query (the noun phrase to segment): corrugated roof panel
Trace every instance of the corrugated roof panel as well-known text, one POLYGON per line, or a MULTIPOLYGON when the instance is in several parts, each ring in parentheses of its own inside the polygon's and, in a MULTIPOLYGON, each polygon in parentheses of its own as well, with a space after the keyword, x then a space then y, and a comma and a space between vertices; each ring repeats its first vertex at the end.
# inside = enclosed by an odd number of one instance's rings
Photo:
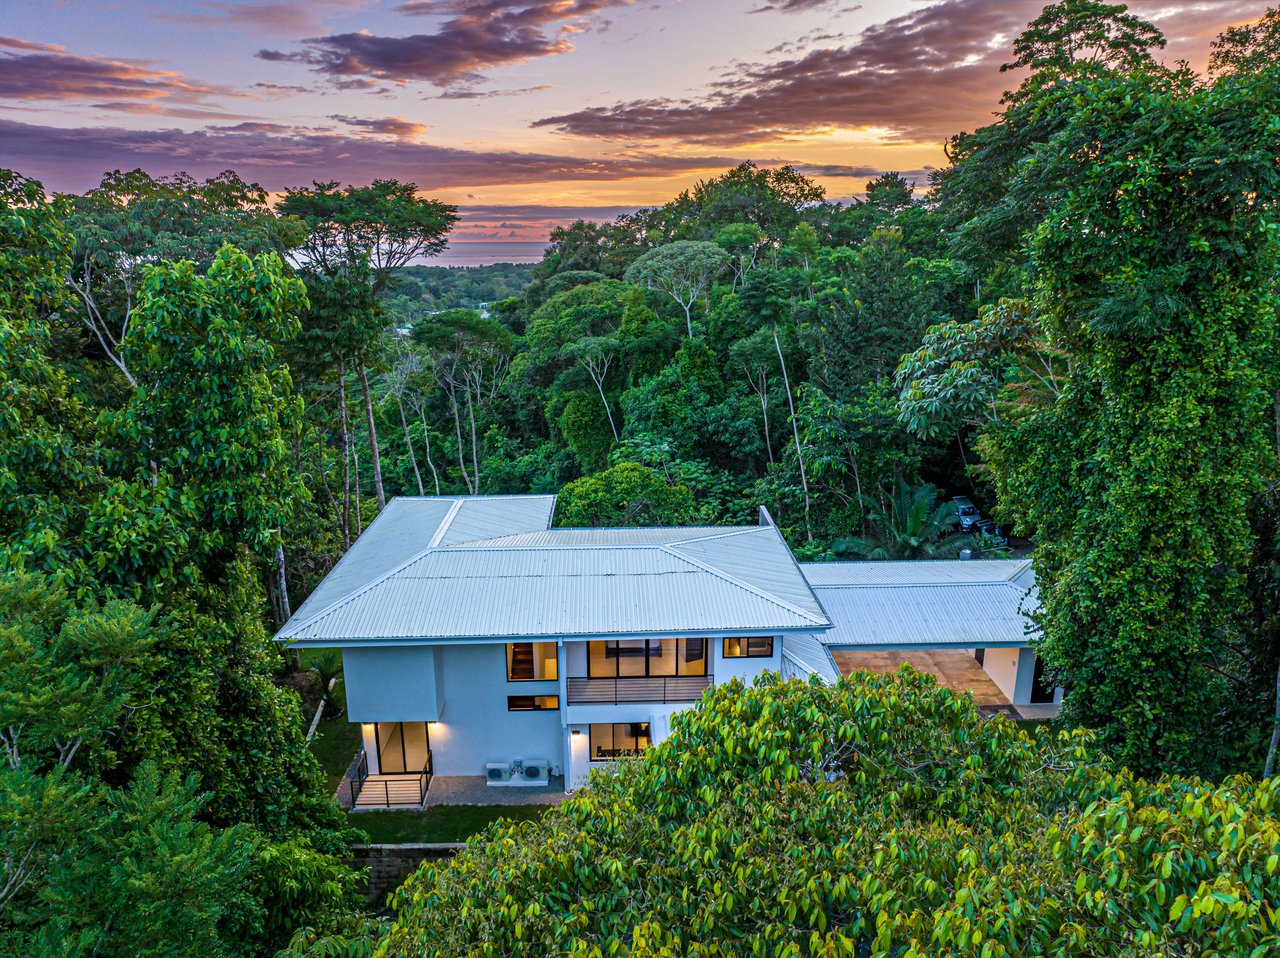
POLYGON ((987 560, 933 560, 829 562, 801 563, 800 567, 809 583, 814 586, 837 585, 891 584, 895 585, 972 582, 1009 582, 1030 569, 1030 559, 991 559, 987 560))
POLYGON ((388 559, 354 588, 347 582, 335 602, 307 604, 307 615, 295 615, 280 633, 281 638, 322 641, 576 635, 777 632, 820 629, 830 624, 777 530, 769 527, 620 529, 543 529, 554 501, 549 497, 466 497, 437 502, 450 511, 439 521, 434 543, 425 527, 418 538, 430 546, 394 550, 398 563, 388 559))
POLYGON ((546 549, 517 549, 499 550, 456 546, 447 550, 433 550, 414 561, 396 574, 396 578, 436 579, 503 578, 537 579, 542 578, 571 578, 607 576, 629 576, 696 573, 698 569, 664 550, 653 548, 629 550, 602 548, 546 549))
POLYGON ((555 502, 555 496, 493 496, 489 497, 465 497, 438 544, 447 545, 507 535, 545 530, 550 522, 555 502))
POLYGON ((821 638, 829 646, 871 646, 897 648, 935 646, 976 647, 1004 644, 1027 644, 1030 621, 1026 613, 1034 611, 1037 602, 1023 588, 1012 583, 961 582, 940 584, 915 584, 888 586, 820 586, 817 590, 835 626, 821 638))
POLYGON ((762 526, 736 530, 732 535, 722 535, 682 542, 672 547, 674 551, 703 562, 756 588, 769 593, 825 621, 826 617, 806 579, 797 573, 797 565, 789 549, 776 527, 762 526))
POLYGON ((782 653, 784 660, 789 657, 802 670, 812 675, 819 675, 826 683, 833 684, 841 677, 826 645, 817 637, 810 635, 788 635, 782 638, 782 653))
POLYGON ((764 598, 730 585, 710 573, 696 572, 633 575, 445 578, 390 577, 372 589, 307 623, 294 636, 301 640, 477 638, 700 632, 740 629, 765 631, 804 628, 811 623, 764 598))
POLYGON ((479 548, 502 548, 660 545, 740 530, 730 527, 647 527, 641 528, 559 528, 542 531, 497 537, 465 544, 479 548))
POLYGON ((301 622, 337 602, 426 549, 432 537, 453 506, 455 498, 408 498, 399 497, 391 500, 294 614, 291 622, 301 622))

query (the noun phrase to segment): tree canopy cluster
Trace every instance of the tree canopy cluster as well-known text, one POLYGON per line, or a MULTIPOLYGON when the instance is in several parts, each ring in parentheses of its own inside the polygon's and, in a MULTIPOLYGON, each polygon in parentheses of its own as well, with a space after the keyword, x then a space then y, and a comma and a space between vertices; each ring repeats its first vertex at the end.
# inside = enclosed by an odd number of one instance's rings
POLYGON ((746 688, 739 679, 713 687, 699 709, 678 713, 667 741, 594 777, 590 785, 536 821, 493 826, 450 863, 427 865, 395 893, 396 921, 377 953, 389 956, 503 955, 508 956, 840 955, 995 958, 1035 955, 1269 955, 1280 947, 1277 919, 1280 780, 1233 779, 1219 785, 1174 777, 1149 781, 1092 759, 1084 733, 1027 732, 1004 718, 981 718, 970 699, 906 668, 897 675, 858 674, 834 687, 767 676, 746 688))
POLYGON ((576 941, 577 953, 731 953, 742 944, 782 953, 1017 954, 1020 946, 1108 955, 1181 952, 1200 934, 1224 955, 1274 947, 1275 835, 1262 824, 1275 790, 1231 775, 1273 771, 1280 746, 1280 368, 1276 358, 1280 263, 1280 12, 1227 31, 1213 46, 1207 75, 1160 62, 1161 32, 1118 4, 1065 0, 1047 8, 1015 42, 1010 66, 1024 77, 992 124, 951 139, 948 166, 921 184, 887 172, 842 202, 792 168, 743 163, 650 210, 557 228, 541 263, 472 273, 421 265, 444 246, 458 211, 399 181, 298 186, 277 203, 230 171, 205 181, 116 171, 83 196, 48 196, 37 182, 0 170, 0 950, 23 954, 270 955, 305 925, 306 940, 369 947, 343 857, 352 836, 304 742, 296 659, 269 637, 393 495, 559 492, 559 525, 754 523, 765 505, 800 558, 923 558, 999 550, 956 532, 950 495, 967 495, 1033 545, 1042 610, 1033 637, 1053 679, 1067 686, 1065 718, 1118 766, 996 723, 978 726, 964 705, 914 680, 861 680, 836 692, 781 684, 717 695, 662 748, 539 825, 498 835, 489 864, 479 849, 409 888, 392 942, 538 953, 537 941, 576 941), (607 908, 588 915, 584 886, 607 897, 607 908))

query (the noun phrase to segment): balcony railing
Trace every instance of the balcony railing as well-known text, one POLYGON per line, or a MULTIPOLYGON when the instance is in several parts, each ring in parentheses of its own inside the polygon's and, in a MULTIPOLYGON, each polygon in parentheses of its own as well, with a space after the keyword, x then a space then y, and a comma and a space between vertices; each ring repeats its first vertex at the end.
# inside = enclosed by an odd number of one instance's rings
POLYGON ((606 705, 693 702, 698 700, 711 683, 710 676, 681 676, 659 677, 644 677, 596 678, 567 677, 567 695, 569 705, 606 705))
POLYGON ((384 807, 420 806, 423 802, 432 777, 429 767, 419 772, 373 775, 369 774, 367 754, 362 751, 343 783, 347 793, 346 807, 358 809, 384 807))

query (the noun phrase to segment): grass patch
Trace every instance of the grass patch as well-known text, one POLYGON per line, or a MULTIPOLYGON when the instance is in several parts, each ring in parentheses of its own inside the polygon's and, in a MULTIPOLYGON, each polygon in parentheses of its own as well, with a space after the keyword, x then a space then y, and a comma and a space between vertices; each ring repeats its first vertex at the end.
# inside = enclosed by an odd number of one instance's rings
POLYGON ((370 844, 392 844, 464 841, 500 818, 516 821, 537 820, 550 805, 443 805, 429 807, 425 812, 379 811, 360 812, 350 815, 350 824, 368 833, 370 844))
POLYGON ((345 713, 345 690, 343 681, 339 677, 332 692, 332 701, 343 710, 335 719, 321 719, 315 735, 309 743, 309 748, 317 758, 325 771, 329 791, 336 790, 352 761, 362 746, 361 725, 349 721, 345 713))

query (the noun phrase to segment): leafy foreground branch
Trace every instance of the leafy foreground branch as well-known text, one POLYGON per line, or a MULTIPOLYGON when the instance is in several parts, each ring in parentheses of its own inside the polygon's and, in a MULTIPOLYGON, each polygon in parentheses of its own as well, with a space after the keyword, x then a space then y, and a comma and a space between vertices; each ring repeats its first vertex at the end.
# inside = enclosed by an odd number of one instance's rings
POLYGON ((608 774, 539 821, 493 827, 450 864, 426 866, 395 895, 398 919, 381 946, 380 955, 893 955, 897 956, 1150 955, 1270 955, 1280 948, 1277 802, 1280 784, 1235 778, 1218 787, 1179 777, 1149 782, 1090 756, 1084 736, 1029 734, 1006 719, 981 719, 969 698, 938 687, 932 678, 906 670, 894 676, 858 674, 834 688, 766 678, 749 690, 731 682, 711 690, 701 708, 678 715, 670 740, 608 774))

